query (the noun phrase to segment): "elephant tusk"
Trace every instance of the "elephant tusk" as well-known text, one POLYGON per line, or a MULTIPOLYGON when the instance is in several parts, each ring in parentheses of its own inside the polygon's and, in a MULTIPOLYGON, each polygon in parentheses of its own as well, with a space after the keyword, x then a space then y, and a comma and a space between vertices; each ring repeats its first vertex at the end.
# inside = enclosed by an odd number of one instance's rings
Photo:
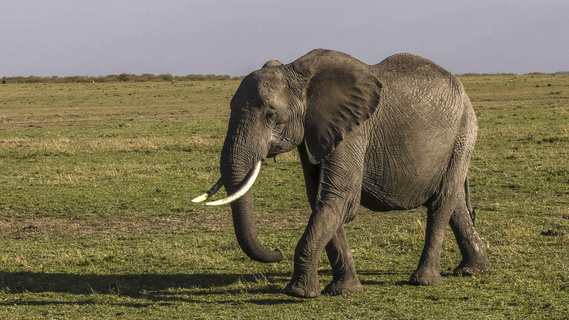
POLYGON ((194 203, 198 203, 202 202, 206 200, 211 196, 218 192, 219 190, 223 185, 222 179, 219 179, 214 185, 214 186, 205 193, 191 200, 194 203))
POLYGON ((238 199, 248 192, 251 187, 255 181, 258 174, 260 170, 261 164, 261 160, 255 164, 255 166, 248 175, 250 176, 247 178, 246 183, 238 190, 233 194, 224 199, 219 200, 205 203, 210 206, 218 206, 227 204, 232 202, 238 199))

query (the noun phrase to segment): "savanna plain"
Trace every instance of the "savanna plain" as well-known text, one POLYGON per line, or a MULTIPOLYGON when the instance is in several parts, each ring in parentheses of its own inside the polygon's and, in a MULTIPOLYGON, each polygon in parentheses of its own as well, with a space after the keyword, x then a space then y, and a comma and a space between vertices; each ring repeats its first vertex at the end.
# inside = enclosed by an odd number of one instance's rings
MULTIPOLYGON (((241 251, 233 233, 230 208, 195 205, 189 201, 209 188, 219 177, 218 161, 229 115, 229 102, 240 80, 79 83, 7 83, 0 86, 0 319, 231 319, 254 318, 291 319, 356 319, 379 318, 422 319, 568 319, 569 309, 569 74, 531 74, 523 75, 459 75, 473 103, 479 122, 478 140, 469 171, 472 201, 477 213, 476 228, 486 244, 493 270, 491 276, 452 277, 452 270, 460 261, 460 252, 449 227, 446 234, 440 263, 444 284, 425 288, 406 284, 418 262, 424 241, 426 209, 399 212, 376 213, 361 208, 358 217, 345 228, 365 293, 349 296, 324 296, 306 301, 281 294, 291 275, 294 249, 310 216, 301 169, 296 151, 266 161, 254 186, 256 217, 261 240, 269 248, 280 248, 288 259, 281 263, 263 264, 249 260, 241 251)), ((320 282, 325 285, 332 280, 331 270, 324 254, 320 264, 320 282)))

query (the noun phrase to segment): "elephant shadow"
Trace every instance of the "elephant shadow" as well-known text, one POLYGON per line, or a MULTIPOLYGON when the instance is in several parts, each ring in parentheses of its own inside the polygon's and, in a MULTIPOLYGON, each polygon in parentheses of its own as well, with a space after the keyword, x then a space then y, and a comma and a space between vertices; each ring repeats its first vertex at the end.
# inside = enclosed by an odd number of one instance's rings
MULTIPOLYGON (((58 293, 87 296, 96 294, 120 296, 141 299, 141 308, 149 303, 197 302, 197 296, 222 295, 229 297, 245 292, 255 294, 267 294, 267 298, 277 294, 277 298, 258 299, 252 298, 249 302, 261 305, 301 302, 294 299, 287 299, 281 294, 282 288, 278 283, 284 282, 290 277, 290 273, 238 274, 171 274, 167 275, 157 274, 96 275, 92 274, 38 273, 30 272, 0 272, 0 292, 16 294, 24 292, 29 293, 58 293), (247 289, 247 283, 255 283, 260 281, 268 282, 259 289, 247 289)), ((30 305, 65 304, 65 302, 27 301, 19 303, 30 305)), ((213 298, 211 303, 234 303, 230 300, 225 301, 213 298)), ((85 301, 80 304, 91 303, 85 301)), ((72 301, 68 304, 77 304, 72 301)), ((199 302, 204 302, 200 298, 199 302)))
MULTIPOLYGON (((246 292, 253 295, 249 302, 260 305, 267 305, 293 303, 300 303, 305 301, 287 297, 281 293, 284 285, 291 278, 289 273, 238 274, 226 273, 170 274, 134 274, 112 275, 49 273, 21 272, 0 272, 0 291, 8 294, 29 293, 59 293, 86 296, 99 294, 103 295, 128 297, 141 300, 139 306, 144 307, 151 303, 170 304, 177 302, 196 302, 205 303, 199 296, 225 296, 220 299, 212 299, 211 303, 235 303, 229 297, 246 292), (259 299, 257 294, 266 295, 265 299, 259 299), (247 286, 262 281, 263 285, 247 286)), ((408 281, 388 282, 373 280, 376 276, 388 275, 400 278, 403 272, 391 272, 363 271, 359 274, 367 279, 360 281, 365 285, 385 285, 394 284, 398 286, 410 285, 408 281)), ((35 305, 58 304, 95 304, 95 301, 81 299, 81 302, 43 301, 21 301, 16 304, 35 305)), ((332 276, 331 270, 321 270, 321 275, 332 276)), ((442 276, 450 276, 449 273, 442 276)))

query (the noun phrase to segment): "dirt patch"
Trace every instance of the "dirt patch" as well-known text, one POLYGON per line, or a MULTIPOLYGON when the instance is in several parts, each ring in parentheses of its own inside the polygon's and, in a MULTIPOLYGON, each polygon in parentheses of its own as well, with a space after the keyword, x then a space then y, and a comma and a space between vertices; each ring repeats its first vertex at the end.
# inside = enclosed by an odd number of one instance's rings
MULTIPOLYGON (((0 238, 29 238, 46 236, 51 237, 79 237, 102 236, 110 237, 144 233, 179 234, 198 231, 210 231, 233 230, 231 213, 212 214, 180 215, 118 218, 114 217, 92 217, 70 218, 44 217, 3 217, 0 221, 0 238)), ((299 210, 293 210, 285 212, 260 213, 255 215, 258 228, 276 228, 305 226, 307 219, 307 213, 299 210)))
POLYGON ((560 235, 564 235, 562 233, 560 234, 559 232, 549 229, 551 230, 546 231, 542 231, 541 234, 543 236, 548 236, 555 237, 560 235))
POLYGON ((118 236, 135 233, 184 233, 197 230, 214 231, 230 228, 232 224, 229 215, 221 215, 185 216, 175 216, 117 219, 119 218, 99 217, 75 218, 3 218, 0 222, 0 238, 22 238, 47 236, 52 237, 61 237, 70 236, 77 237, 100 236, 118 236))

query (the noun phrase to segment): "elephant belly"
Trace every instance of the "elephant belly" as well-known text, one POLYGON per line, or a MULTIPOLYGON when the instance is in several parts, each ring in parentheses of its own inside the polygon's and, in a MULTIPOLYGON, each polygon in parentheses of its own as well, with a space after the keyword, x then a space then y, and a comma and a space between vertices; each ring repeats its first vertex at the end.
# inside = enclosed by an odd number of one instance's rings
POLYGON ((438 147, 439 154, 429 154, 430 150, 424 150, 421 156, 416 156, 412 153, 408 153, 404 156, 386 157, 384 153, 375 153, 376 157, 368 158, 368 164, 362 179, 361 204, 370 210, 379 211, 404 210, 416 208, 425 204, 437 191, 443 178, 446 168, 443 164, 449 163, 450 155, 449 149, 442 153, 438 147))
POLYGON ((384 190, 363 187, 361 195, 361 205, 371 210, 383 212, 395 210, 406 210, 416 208, 423 205, 428 201, 432 194, 428 193, 414 194, 403 194, 405 193, 398 194, 384 190))
POLYGON ((411 109, 407 115, 406 121, 397 121, 386 116, 375 128, 382 128, 373 132, 366 152, 364 170, 362 181, 361 204, 368 208, 377 211, 403 210, 415 208, 424 205, 436 193, 447 170, 449 162, 452 156, 457 127, 456 123, 445 127, 441 125, 432 126, 423 122, 424 118, 411 109))

